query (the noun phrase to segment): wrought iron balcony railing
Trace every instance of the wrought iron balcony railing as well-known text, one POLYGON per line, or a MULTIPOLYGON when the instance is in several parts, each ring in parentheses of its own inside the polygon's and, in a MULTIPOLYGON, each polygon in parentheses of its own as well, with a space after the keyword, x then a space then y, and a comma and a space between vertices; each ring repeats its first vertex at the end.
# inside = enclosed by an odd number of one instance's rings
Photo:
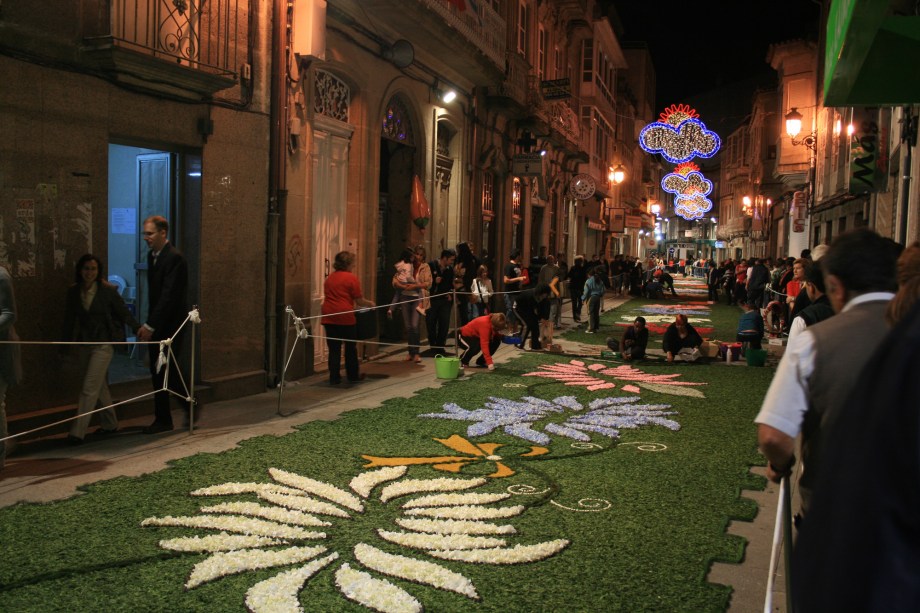
POLYGON ((245 52, 248 35, 248 0, 111 0, 111 37, 120 44, 188 67, 226 76, 235 76, 246 57, 239 57, 245 52))

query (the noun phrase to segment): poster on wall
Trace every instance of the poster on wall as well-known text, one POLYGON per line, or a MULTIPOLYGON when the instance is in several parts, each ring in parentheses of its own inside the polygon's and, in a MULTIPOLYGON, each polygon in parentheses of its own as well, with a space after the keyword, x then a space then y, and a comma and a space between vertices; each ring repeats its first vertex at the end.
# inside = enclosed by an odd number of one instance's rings
POLYGON ((625 229, 625 221, 626 213, 624 208, 613 208, 610 212, 610 232, 623 233, 625 229))
POLYGON ((35 201, 31 199, 22 199, 14 201, 16 211, 11 243, 6 246, 12 275, 16 277, 32 277, 36 276, 35 257, 35 201))
POLYGON ((111 210, 111 221, 110 226, 112 234, 137 235, 137 210, 134 208, 121 208, 113 207, 111 210))

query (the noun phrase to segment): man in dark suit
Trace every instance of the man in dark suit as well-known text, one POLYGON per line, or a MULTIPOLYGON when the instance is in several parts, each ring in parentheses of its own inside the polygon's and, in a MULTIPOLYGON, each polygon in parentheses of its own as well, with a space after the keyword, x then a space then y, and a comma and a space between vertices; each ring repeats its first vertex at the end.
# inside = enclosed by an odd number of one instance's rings
MULTIPOLYGON (((178 250, 170 244, 167 238, 169 223, 163 216, 151 216, 143 222, 143 238, 149 247, 147 275, 148 285, 148 311, 147 320, 138 331, 138 341, 159 341, 172 337, 171 350, 177 361, 181 343, 181 334, 175 335, 188 315, 187 295, 188 281, 188 270, 186 260, 178 250)), ((155 421, 143 431, 149 434, 170 431, 174 428, 170 407, 170 393, 164 389, 165 369, 174 367, 173 362, 158 370, 159 345, 152 343, 149 347, 150 366, 154 389, 155 421)), ((187 394, 177 373, 173 373, 169 378, 169 388, 184 398, 187 394)), ((187 403, 184 410, 190 411, 187 403)))

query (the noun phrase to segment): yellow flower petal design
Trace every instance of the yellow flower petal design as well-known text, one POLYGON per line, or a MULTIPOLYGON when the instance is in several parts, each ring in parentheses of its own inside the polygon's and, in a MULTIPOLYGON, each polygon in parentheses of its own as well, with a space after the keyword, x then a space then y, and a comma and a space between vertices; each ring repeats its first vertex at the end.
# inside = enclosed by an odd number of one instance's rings
POLYGON ((245 571, 299 563, 317 556, 327 551, 326 547, 293 547, 279 551, 254 549, 240 550, 215 554, 195 565, 185 587, 190 589, 212 580, 245 571))
POLYGON ((362 455, 362 458, 369 461, 363 468, 372 468, 380 466, 405 466, 410 465, 433 464, 449 462, 465 462, 472 461, 474 458, 458 456, 411 457, 380 457, 376 456, 362 455))
POLYGON ((501 478, 510 476, 514 475, 516 471, 507 466, 500 462, 496 462, 496 471, 488 476, 492 478, 501 478))
POLYGON ((364 543, 359 543, 354 549, 356 559, 367 568, 392 576, 441 589, 452 591, 476 599, 480 597, 471 581, 463 575, 449 570, 438 564, 390 554, 364 543))
POLYGON ((480 447, 472 443, 463 437, 455 434, 446 439, 441 439, 435 438, 434 440, 456 451, 472 456, 481 456, 486 455, 480 447))
POLYGON ((433 468, 444 471, 449 472, 459 472, 467 464, 464 462, 453 462, 455 463, 443 464, 437 464, 433 465, 433 468))
POLYGON ((247 591, 245 603, 249 610, 255 613, 273 613, 279 611, 302 611, 299 599, 299 593, 308 579, 339 557, 339 553, 333 553, 328 556, 311 562, 298 568, 281 573, 254 585, 247 591))
POLYGON ((495 443, 480 443, 476 445, 487 455, 493 455, 495 451, 499 448, 504 446, 503 444, 495 443))
POLYGON ((549 449, 544 447, 532 446, 531 451, 523 454, 519 457, 530 457, 542 455, 549 453, 549 449))

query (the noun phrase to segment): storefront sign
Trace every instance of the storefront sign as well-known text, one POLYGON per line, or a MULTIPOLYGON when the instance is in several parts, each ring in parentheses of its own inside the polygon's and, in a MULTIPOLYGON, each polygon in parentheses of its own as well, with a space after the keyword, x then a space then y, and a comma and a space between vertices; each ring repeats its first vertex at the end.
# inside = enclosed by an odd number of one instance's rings
POLYGON ((642 228, 642 219, 640 215, 625 215, 625 219, 624 224, 626 228, 642 228))
POLYGON ((562 78, 553 80, 545 80, 540 82, 542 97, 546 100, 558 100, 571 98, 570 78, 562 78))
POLYGON ((855 128, 850 147, 850 167, 849 194, 875 193, 886 191, 889 160, 888 144, 889 140, 890 110, 881 111, 877 108, 867 107, 853 107, 853 124, 855 128))
POLYGON ((544 157, 538 152, 534 153, 523 153, 514 155, 512 162, 512 174, 519 177, 532 176, 537 176, 542 175, 543 167, 542 161, 544 157))

